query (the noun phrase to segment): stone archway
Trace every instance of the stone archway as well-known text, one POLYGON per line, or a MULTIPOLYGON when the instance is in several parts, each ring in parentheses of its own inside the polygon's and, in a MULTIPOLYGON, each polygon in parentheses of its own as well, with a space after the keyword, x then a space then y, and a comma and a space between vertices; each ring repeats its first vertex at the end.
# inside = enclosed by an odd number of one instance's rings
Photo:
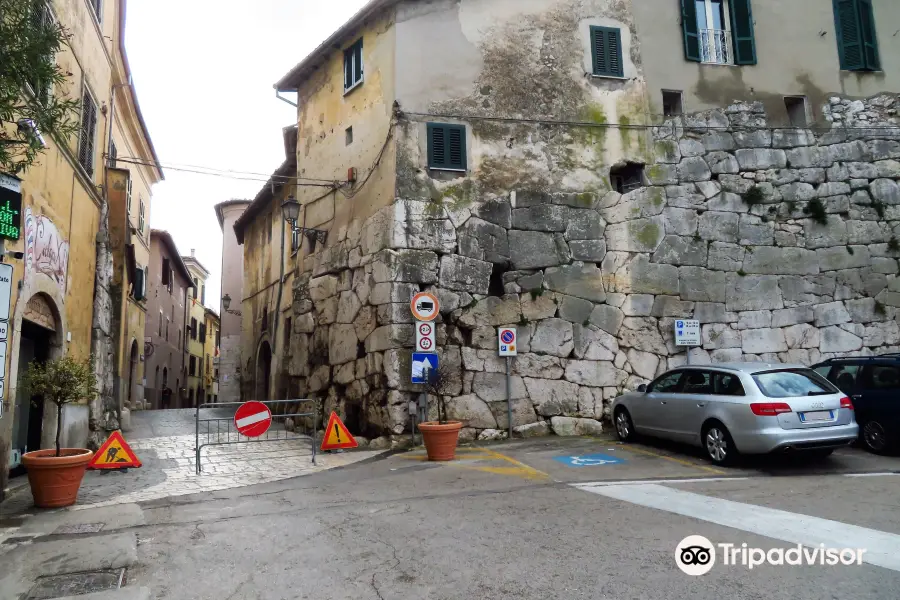
POLYGON ((257 353, 256 370, 256 399, 261 401, 270 399, 271 387, 271 370, 272 356, 271 347, 268 340, 263 340, 260 345, 257 353))

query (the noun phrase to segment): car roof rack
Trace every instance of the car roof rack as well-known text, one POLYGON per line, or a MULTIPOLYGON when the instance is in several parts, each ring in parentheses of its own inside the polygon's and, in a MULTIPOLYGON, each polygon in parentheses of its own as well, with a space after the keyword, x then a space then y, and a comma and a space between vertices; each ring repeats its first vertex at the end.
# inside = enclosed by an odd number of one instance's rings
POLYGON ((847 360, 868 361, 884 359, 900 358, 900 352, 896 352, 894 353, 888 353, 876 356, 856 356, 834 357, 822 361, 823 363, 827 363, 847 360))

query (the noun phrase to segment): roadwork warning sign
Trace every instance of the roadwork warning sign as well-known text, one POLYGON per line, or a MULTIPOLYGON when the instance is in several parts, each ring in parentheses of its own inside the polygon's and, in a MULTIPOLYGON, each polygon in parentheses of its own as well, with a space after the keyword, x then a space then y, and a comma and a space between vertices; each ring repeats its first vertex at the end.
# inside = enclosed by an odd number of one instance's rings
POLYGON ((336 413, 332 412, 327 424, 323 441, 321 446, 321 450, 326 450, 356 448, 358 444, 354 437, 350 434, 348 430, 336 413))
POLYGON ((88 469, 114 469, 137 468, 142 466, 141 462, 127 443, 119 431, 114 431, 112 434, 94 455, 91 461, 88 465, 88 469))

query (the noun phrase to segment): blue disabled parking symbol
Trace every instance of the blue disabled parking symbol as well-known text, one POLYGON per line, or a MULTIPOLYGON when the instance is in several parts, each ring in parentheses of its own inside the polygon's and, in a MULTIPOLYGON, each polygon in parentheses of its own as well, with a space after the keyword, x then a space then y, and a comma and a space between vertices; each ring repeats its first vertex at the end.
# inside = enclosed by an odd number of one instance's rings
POLYGON ((591 455, 573 456, 565 456, 555 457, 556 460, 565 464, 570 467, 580 467, 599 466, 624 463, 624 459, 622 459, 603 454, 589 454, 591 455))

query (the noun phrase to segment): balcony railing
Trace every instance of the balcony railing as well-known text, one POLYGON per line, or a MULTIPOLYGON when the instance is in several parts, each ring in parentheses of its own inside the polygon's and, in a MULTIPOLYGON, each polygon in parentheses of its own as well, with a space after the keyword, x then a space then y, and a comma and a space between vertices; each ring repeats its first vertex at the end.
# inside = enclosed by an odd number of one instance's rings
POLYGON ((700 29, 701 57, 703 63, 718 64, 733 64, 731 32, 726 30, 706 29, 700 29))

